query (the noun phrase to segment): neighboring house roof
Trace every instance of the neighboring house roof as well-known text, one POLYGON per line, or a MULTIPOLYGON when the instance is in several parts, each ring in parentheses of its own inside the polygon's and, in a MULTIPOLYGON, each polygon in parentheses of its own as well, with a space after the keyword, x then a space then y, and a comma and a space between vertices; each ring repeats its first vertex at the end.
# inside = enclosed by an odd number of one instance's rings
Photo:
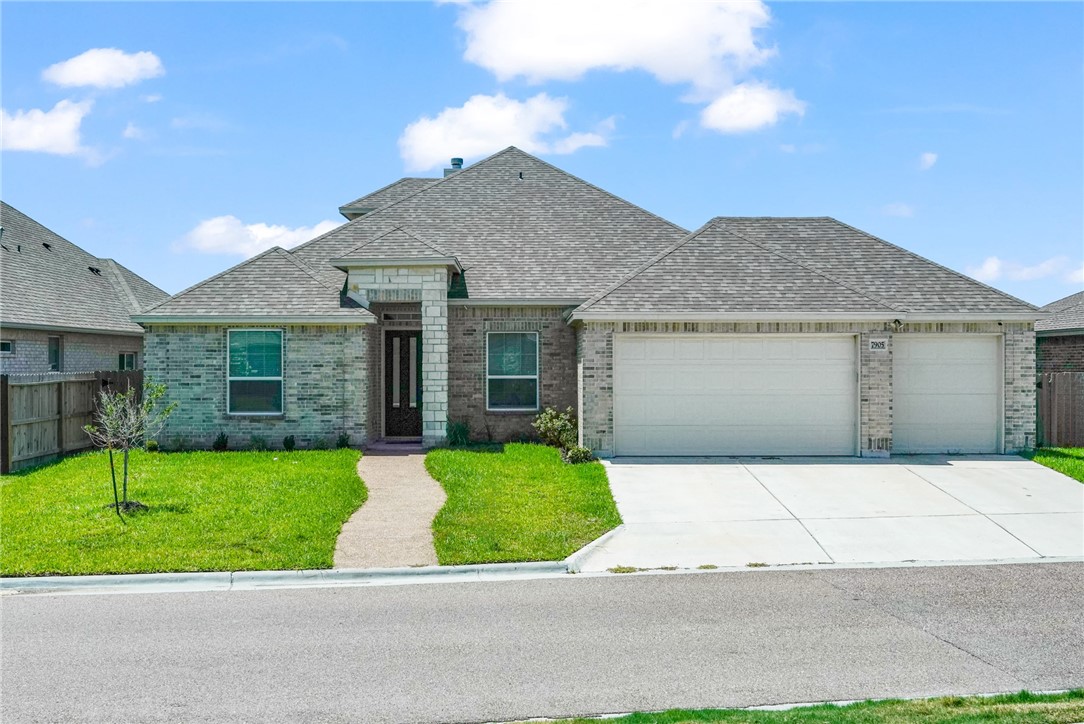
POLYGON ((376 318, 367 310, 341 294, 341 289, 329 284, 312 269, 283 248, 273 248, 190 288, 135 316, 136 321, 157 323, 182 322, 201 320, 224 322, 299 322, 347 324, 372 322, 376 318))
MULTIPOLYGON (((582 301, 684 236, 686 230, 571 175, 543 161, 512 147, 342 226, 293 250, 295 254, 317 269, 330 269, 329 260, 340 258, 398 226, 457 257, 465 270, 462 280, 466 295, 473 300, 558 299, 582 301)), ((387 249, 390 258, 399 255, 393 247, 387 249)), ((335 271, 331 279, 341 280, 342 272, 335 271)))
POLYGON ((1046 312, 1050 315, 1036 322, 1035 328, 1037 332, 1046 335, 1073 333, 1084 333, 1084 290, 1053 302, 1041 308, 1042 312, 1046 312))
POLYGON ((138 334, 144 330, 130 319, 130 315, 167 298, 168 294, 113 260, 95 257, 4 202, 0 202, 0 245, 0 325, 91 332, 138 334))
POLYGON ((573 314, 714 313, 887 314, 1035 314, 1036 307, 830 218, 717 218, 581 305, 573 314))
POLYGON ((422 178, 406 177, 384 187, 341 206, 339 210, 342 215, 351 220, 388 204, 402 199, 437 182, 439 178, 422 178))

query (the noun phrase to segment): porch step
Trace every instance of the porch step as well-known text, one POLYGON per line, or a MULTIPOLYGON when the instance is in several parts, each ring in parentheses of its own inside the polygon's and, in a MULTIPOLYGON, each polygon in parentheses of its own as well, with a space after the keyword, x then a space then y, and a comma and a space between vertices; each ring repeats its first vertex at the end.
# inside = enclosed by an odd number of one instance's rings
POLYGON ((392 454, 399 453, 403 454, 412 453, 420 453, 424 451, 420 437, 419 439, 397 440, 377 440, 367 444, 364 448, 365 452, 383 454, 392 454))

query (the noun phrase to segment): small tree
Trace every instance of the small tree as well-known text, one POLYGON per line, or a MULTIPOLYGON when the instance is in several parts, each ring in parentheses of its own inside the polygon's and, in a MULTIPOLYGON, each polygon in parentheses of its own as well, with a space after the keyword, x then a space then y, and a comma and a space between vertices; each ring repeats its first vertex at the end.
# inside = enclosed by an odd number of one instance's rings
POLYGON ((146 438, 155 436, 163 427, 168 417, 177 406, 176 402, 160 405, 159 401, 166 393, 166 385, 147 380, 143 387, 141 400, 137 399, 136 389, 132 387, 123 392, 101 390, 97 415, 98 425, 86 425, 84 429, 95 445, 108 450, 114 497, 115 508, 119 516, 122 509, 126 511, 146 507, 137 501, 130 501, 128 497, 129 457, 131 448, 142 446, 146 438), (115 449, 121 451, 123 456, 122 491, 118 492, 113 453, 115 449))

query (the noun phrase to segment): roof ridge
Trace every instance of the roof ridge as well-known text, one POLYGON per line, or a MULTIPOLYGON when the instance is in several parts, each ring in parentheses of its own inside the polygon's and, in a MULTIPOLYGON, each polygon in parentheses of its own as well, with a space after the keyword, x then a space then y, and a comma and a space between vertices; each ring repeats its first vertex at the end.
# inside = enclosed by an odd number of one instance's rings
POLYGON ((396 228, 401 231, 411 238, 431 249, 443 256, 450 257, 455 257, 455 255, 451 254, 437 246, 437 245, 424 239, 405 225, 400 225, 396 228))
MULTIPOLYGON (((726 227, 725 223, 721 228, 723 232, 736 237, 764 251, 777 256, 818 275, 842 287, 895 311, 906 312, 906 309, 870 294, 863 290, 846 283, 819 269, 795 259, 784 253, 767 247, 741 234, 726 227)), ((722 217, 717 217, 712 221, 722 221, 722 217)))
POLYGON ((122 296, 127 298, 134 313, 138 313, 141 309, 141 305, 129 286, 121 273, 115 260, 108 258, 100 259, 109 268, 111 275, 111 280, 115 287, 119 287, 122 296))
POLYGON ((440 177, 417 177, 405 176, 389 183, 384 186, 344 204, 339 207, 341 209, 350 207, 354 204, 368 197, 373 196, 389 189, 405 181, 426 180, 435 182, 440 180, 440 177))
POLYGON ((312 278, 322 286, 330 291, 339 291, 336 287, 330 285, 320 278, 316 272, 311 266, 299 259, 294 258, 293 254, 289 251, 280 247, 274 247, 283 256, 296 266, 301 271, 312 278))
POLYGON ((912 257, 931 264, 960 278, 983 287, 1006 298, 1024 305, 1034 310, 1038 310, 1038 307, 1005 292, 964 274, 906 249, 867 232, 852 226, 833 217, 823 217, 862 235, 900 251, 912 257))
POLYGON ((1078 292, 1074 292, 1061 298, 1052 301, 1047 304, 1039 308, 1042 310, 1048 310, 1054 312, 1059 312, 1067 309, 1071 309, 1080 305, 1084 305, 1084 291, 1080 291, 1078 292), (1052 309, 1053 305, 1068 301, 1074 297, 1080 297, 1080 299, 1063 307, 1052 309))
POLYGON ((233 271, 243 267, 269 254, 277 249, 282 249, 278 246, 274 246, 262 252, 242 261, 234 265, 175 294, 170 296, 166 299, 141 311, 141 314, 145 314, 164 305, 172 300, 180 297, 206 285, 233 271))

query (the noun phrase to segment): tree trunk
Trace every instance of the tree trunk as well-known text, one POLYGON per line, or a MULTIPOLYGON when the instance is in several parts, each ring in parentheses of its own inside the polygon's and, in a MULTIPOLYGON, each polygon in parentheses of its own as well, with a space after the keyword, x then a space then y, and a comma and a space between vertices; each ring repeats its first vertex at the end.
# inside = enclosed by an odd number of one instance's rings
POLYGON ((128 501, 128 474, 129 452, 129 448, 125 446, 123 453, 123 497, 124 503, 127 507, 128 501))
POLYGON ((112 448, 109 448, 109 458, 112 482, 115 504, 115 509, 119 517, 120 515, 120 501, 119 501, 117 484, 115 472, 115 468, 112 448))

